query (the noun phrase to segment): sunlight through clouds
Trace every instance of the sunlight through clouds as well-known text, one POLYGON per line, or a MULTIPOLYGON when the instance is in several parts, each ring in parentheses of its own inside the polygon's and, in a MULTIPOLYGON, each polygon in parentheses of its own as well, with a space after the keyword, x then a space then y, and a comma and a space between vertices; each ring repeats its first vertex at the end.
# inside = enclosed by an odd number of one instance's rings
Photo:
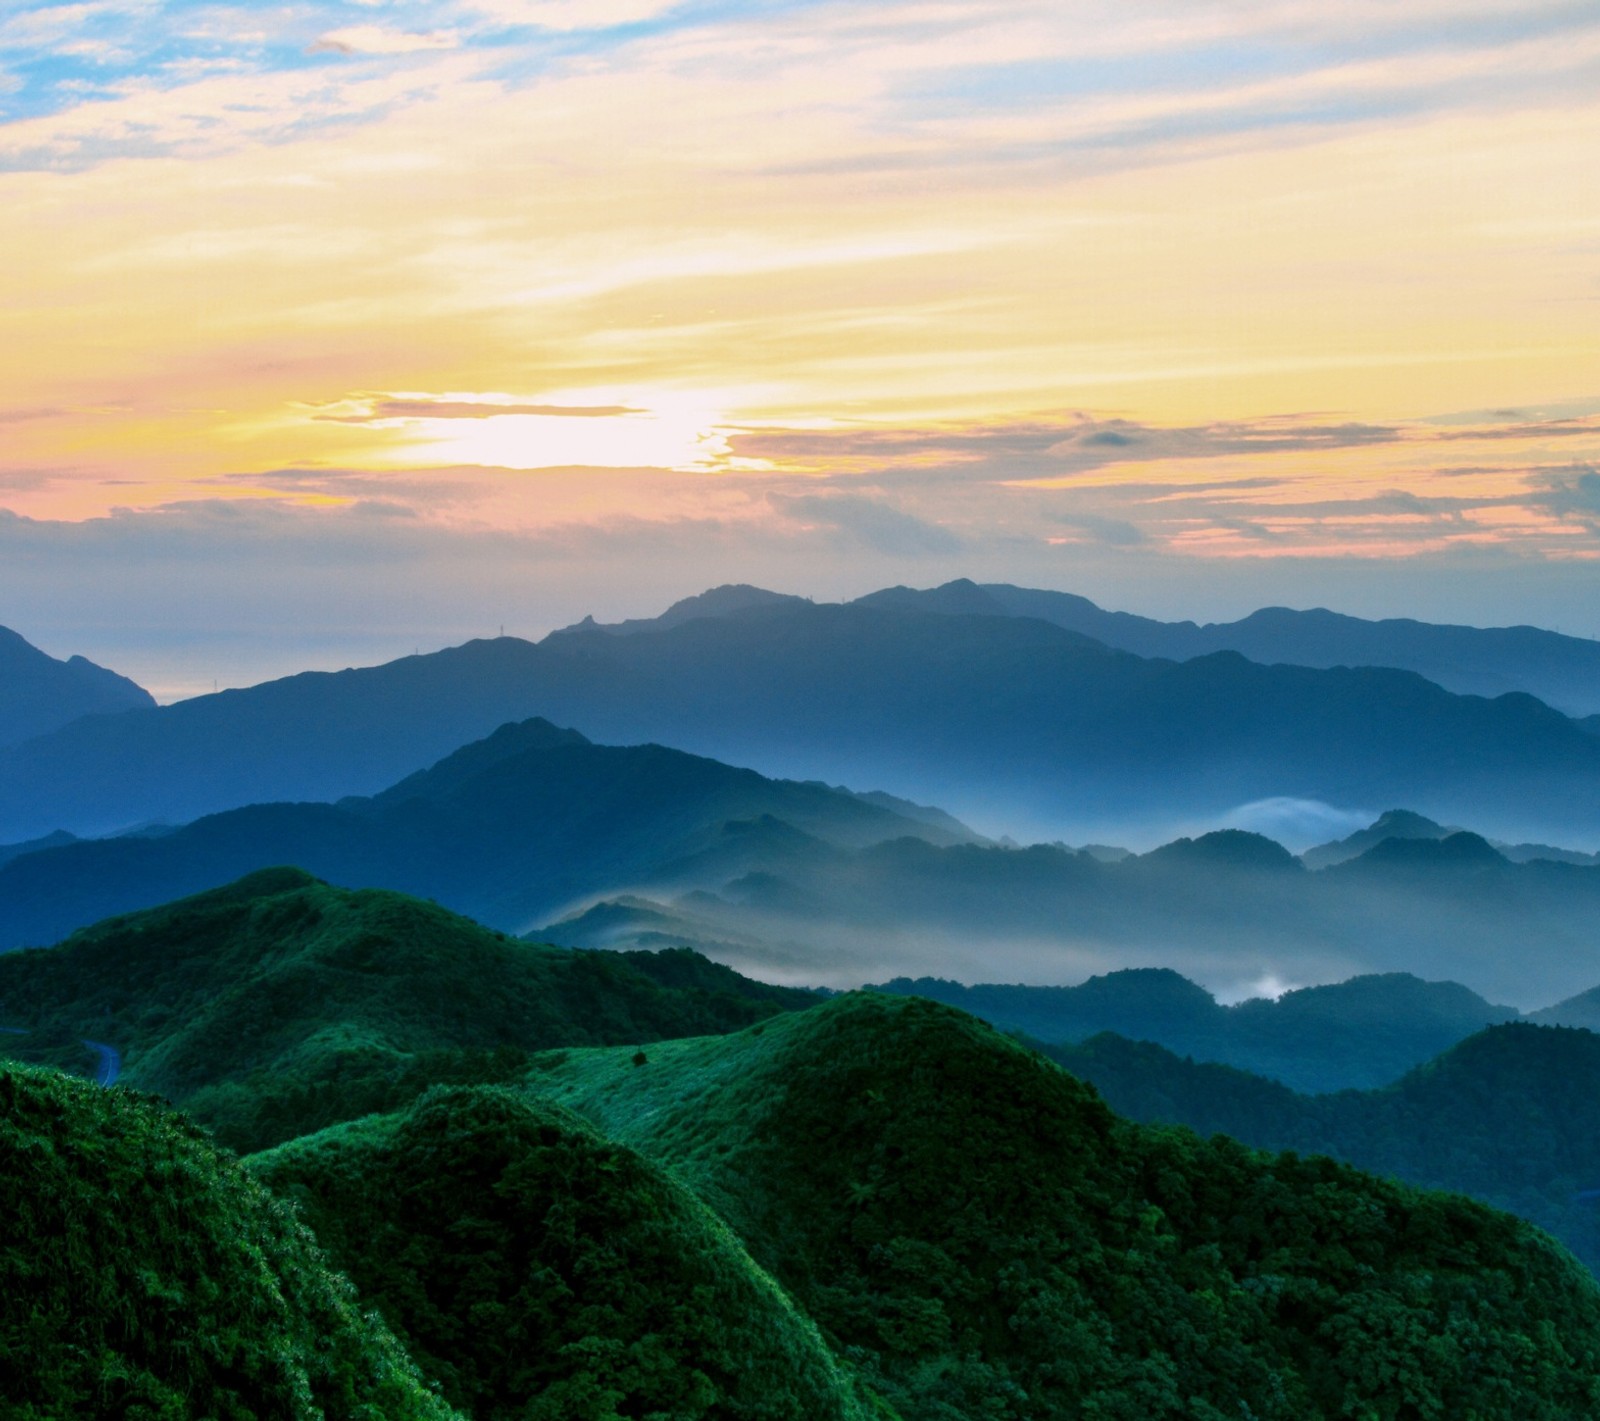
POLYGON ((1170 552, 1219 560, 1475 557, 1580 563, 1600 547, 1583 480, 1600 455, 1587 415, 1600 399, 1600 186, 1589 179, 1600 136, 1600 23, 1591 4, 1270 0, 1188 3, 668 4, 653 0, 326 0, 281 8, 154 0, 138 4, 21 5, 0 18, 0 199, 8 213, 0 278, 0 509, 67 522, 217 499, 376 506, 425 526, 472 520, 506 529, 734 524, 847 561, 873 536, 908 558, 1034 556, 1060 558, 1057 580, 1170 552))

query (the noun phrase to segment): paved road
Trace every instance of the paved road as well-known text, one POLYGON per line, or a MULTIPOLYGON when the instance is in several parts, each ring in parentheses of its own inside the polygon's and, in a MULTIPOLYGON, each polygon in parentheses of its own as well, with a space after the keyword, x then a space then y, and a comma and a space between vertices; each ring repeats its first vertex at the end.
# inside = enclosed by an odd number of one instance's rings
POLYGON ((82 1044, 96 1054, 99 1059, 99 1066, 95 1078, 98 1085, 108 1087, 114 1084, 120 1074, 122 1063, 121 1053, 114 1047, 100 1042, 84 1039, 82 1044))
MULTIPOLYGON (((122 1064, 121 1051, 107 1044, 83 1038, 82 1044, 97 1056, 99 1062, 95 1076, 96 1083, 104 1088, 114 1084, 120 1075, 122 1064)), ((30 1030, 25 1028, 0 1027, 0 1034, 17 1035, 30 1035, 30 1030)))

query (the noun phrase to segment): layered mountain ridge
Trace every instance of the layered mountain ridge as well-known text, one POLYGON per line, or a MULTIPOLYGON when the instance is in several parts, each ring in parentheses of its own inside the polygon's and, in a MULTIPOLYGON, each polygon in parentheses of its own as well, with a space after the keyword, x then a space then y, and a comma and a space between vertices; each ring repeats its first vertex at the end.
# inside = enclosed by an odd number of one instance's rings
MULTIPOLYGON (((738 589, 700 598, 627 633, 584 624, 532 644, 507 637, 355 671, 312 673, 115 718, 80 722, 0 753, 0 840, 31 840, 56 830, 96 835, 151 821, 179 822, 247 803, 367 795, 508 721, 540 716, 612 742, 655 741, 792 778, 879 785, 899 797, 940 804, 958 815, 1079 840, 1222 816, 1241 805, 1284 795, 1339 805, 1405 803, 1441 822, 1470 822, 1507 841, 1593 836, 1600 778, 1600 738, 1521 689, 1492 699, 1449 692, 1413 671, 1357 665, 1260 664, 1226 648, 1180 660, 1133 654, 1034 613, 996 608, 1002 589, 955 585, 926 594, 890 590, 841 607, 738 589)), ((1576 666, 1594 643, 1557 639, 1576 666)))

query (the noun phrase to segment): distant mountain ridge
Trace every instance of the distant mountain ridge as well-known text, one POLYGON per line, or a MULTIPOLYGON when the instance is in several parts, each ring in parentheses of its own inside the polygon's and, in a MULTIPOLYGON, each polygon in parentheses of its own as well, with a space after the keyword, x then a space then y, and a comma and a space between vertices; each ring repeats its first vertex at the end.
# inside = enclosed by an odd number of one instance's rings
MULTIPOLYGON (((1373 824, 1340 840, 1312 847, 1300 856, 1307 868, 1322 869, 1360 857, 1386 840, 1413 840, 1444 841, 1464 831, 1443 825, 1410 810, 1390 810, 1381 815, 1373 824)), ((1496 852, 1512 862, 1522 863, 1538 859, 1584 866, 1600 865, 1600 853, 1590 853, 1543 844, 1525 843, 1515 844, 1487 841, 1496 852)))
POLYGON ((981 813, 1037 836, 1106 840, 1176 822, 1215 821, 1239 805, 1284 794, 1338 804, 1405 803, 1441 821, 1471 822, 1504 839, 1585 836, 1600 830, 1600 739, 1530 696, 1458 697, 1407 670, 1260 665, 1228 651, 1180 662, 1145 659, 1033 617, 953 614, 858 603, 840 607, 769 598, 718 616, 694 616, 646 634, 617 635, 594 627, 554 633, 536 646, 507 637, 360 670, 302 675, 118 718, 83 721, 0 754, 0 840, 26 841, 56 830, 95 835, 150 821, 182 822, 241 804, 368 795, 506 722, 538 715, 615 743, 654 741, 793 779, 870 785, 971 818, 981 813))
MULTIPOLYGON (((959 579, 921 591, 899 586, 867 594, 851 604, 900 611, 1037 618, 1138 656, 1183 661, 1230 650, 1260 664, 1290 664, 1318 668, 1372 666, 1411 670, 1453 692, 1491 697, 1517 691, 1531 694, 1567 714, 1600 722, 1600 642, 1525 625, 1491 628, 1429 623, 1407 618, 1369 620, 1318 608, 1266 607, 1230 623, 1167 622, 1130 613, 1105 610, 1087 598, 1070 593, 959 579)), ((690 619, 741 615, 807 600, 746 585, 731 585, 679 601, 656 619, 636 619, 600 629, 629 634, 658 630, 690 619)))
POLYGON ((872 989, 896 994, 925 996, 963 1009, 1005 1030, 1018 1030, 1049 1044, 1077 1043, 1104 1032, 1157 1044, 1177 1055, 1249 1071, 1305 1092, 1382 1087, 1488 1025, 1520 1019, 1516 1008, 1495 1005, 1456 982, 1426 982, 1405 972, 1360 976, 1337 984, 1291 990, 1273 999, 1256 997, 1225 1008, 1202 988, 1170 969, 1123 969, 1068 987, 985 984, 971 986, 935 979, 895 979, 872 989))
POLYGON ((504 727, 370 798, 348 798, 336 804, 270 802, 208 816, 165 835, 72 842, 0 861, 0 948, 49 943, 93 921, 215 887, 256 870, 290 862, 347 887, 385 887, 432 898, 496 926, 521 930, 578 898, 629 883, 694 886, 709 872, 716 881, 748 871, 777 826, 831 853, 905 835, 942 844, 973 837, 963 826, 927 810, 910 817, 837 788, 783 781, 658 746, 602 746, 536 718, 504 727))
MULTIPOLYGON (((658 892, 636 885, 539 927, 540 935, 575 946, 644 948, 686 944, 750 973, 830 985, 934 976, 969 982, 1080 980, 1118 967, 1169 967, 1236 993, 1258 982, 1334 982, 1357 976, 1398 972, 1463 983, 1492 1000, 1531 1010, 1600 982, 1600 866, 1539 859, 1514 863, 1479 836, 1461 831, 1441 839, 1382 838, 1356 858, 1313 872, 1272 840, 1234 830, 1206 834, 1112 861, 1063 846, 937 845, 905 838, 856 849, 788 840, 771 831, 748 836, 744 872, 707 872, 692 891, 658 892)), ((1180 1049, 1203 1053, 1194 1024, 1180 1049)), ((1381 1067, 1391 1077, 1418 1057, 1381 1067)), ((1430 1040, 1429 1050, 1443 1049, 1458 1034, 1430 1040)), ((1038 1023, 1007 1019, 1038 1035, 1038 1023)), ((955 1004, 991 1016, 957 995, 955 1004)), ((1125 1029, 1109 1019, 1094 1029, 1125 1029)))
POLYGON ((83 716, 109 714, 156 706, 150 694, 129 679, 76 655, 64 661, 51 657, 8 628, 0 627, 0 747, 13 745, 57 730, 83 716))

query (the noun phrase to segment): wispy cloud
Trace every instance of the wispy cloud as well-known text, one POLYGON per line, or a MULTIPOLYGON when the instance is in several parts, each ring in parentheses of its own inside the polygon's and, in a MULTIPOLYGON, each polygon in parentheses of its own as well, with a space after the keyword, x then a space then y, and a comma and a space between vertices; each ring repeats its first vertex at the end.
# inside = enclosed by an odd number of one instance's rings
POLYGON ((308 48, 308 53, 314 55, 328 53, 347 55, 398 55, 457 48, 462 41, 455 31, 437 31, 426 33, 404 32, 373 25, 359 25, 330 31, 318 37, 308 48))
POLYGON ((1600 19, 1590 1, 1150 0, 698 4, 645 0, 310 0, 286 6, 135 0, 133 4, 14 5, 0 20, 0 336, 10 350, 0 506, 49 522, 232 500, 288 540, 361 527, 363 537, 502 535, 546 547, 638 550, 722 581, 778 567, 943 569, 1026 567, 1059 584, 1073 569, 1240 562, 1557 561, 1597 550, 1589 475, 1600 459, 1600 350, 1593 318, 1600 189, 1582 180, 1600 146, 1600 19))

